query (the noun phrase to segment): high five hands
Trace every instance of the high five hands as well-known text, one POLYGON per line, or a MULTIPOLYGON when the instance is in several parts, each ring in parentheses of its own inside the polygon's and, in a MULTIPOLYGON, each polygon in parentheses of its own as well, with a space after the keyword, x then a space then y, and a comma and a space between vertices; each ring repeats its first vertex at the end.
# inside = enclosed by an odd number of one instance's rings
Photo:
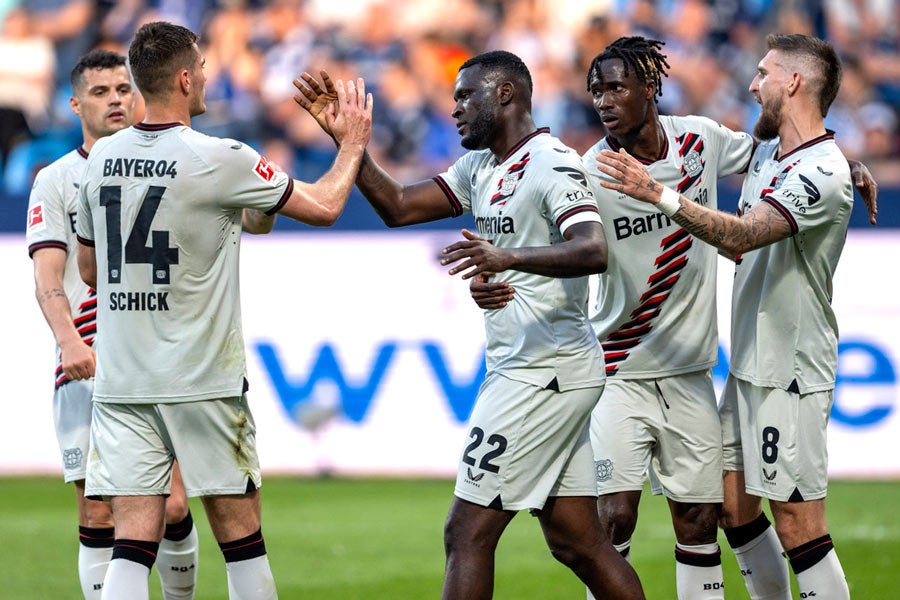
POLYGON ((302 72, 299 79, 294 79, 293 84, 299 92, 293 96, 294 101, 311 115, 325 132, 335 138, 327 119, 328 107, 333 106, 338 99, 338 93, 335 85, 326 71, 321 69, 320 74, 323 83, 321 84, 308 72, 302 72))

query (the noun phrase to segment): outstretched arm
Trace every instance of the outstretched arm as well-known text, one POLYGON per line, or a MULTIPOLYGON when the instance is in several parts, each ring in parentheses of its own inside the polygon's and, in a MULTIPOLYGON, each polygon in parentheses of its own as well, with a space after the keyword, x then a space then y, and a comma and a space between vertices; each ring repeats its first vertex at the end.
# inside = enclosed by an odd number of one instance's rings
POLYGON ((363 153, 371 135, 373 101, 371 94, 366 94, 364 80, 358 79, 356 83, 348 80, 346 92, 342 80, 336 83, 337 101, 324 109, 326 124, 338 143, 338 152, 330 169, 313 184, 294 179, 293 193, 279 212, 293 219, 315 226, 331 226, 344 209, 361 162, 363 153))
POLYGON ((641 201, 655 205, 694 236, 716 247, 727 255, 734 256, 786 239, 792 235, 790 224, 776 209, 767 203, 759 203, 748 212, 740 217, 721 211, 708 208, 694 202, 654 180, 643 165, 622 149, 617 153, 604 149, 597 157, 599 169, 616 180, 616 182, 601 182, 602 186, 625 194, 641 201), (667 193, 664 199, 664 189, 667 193))
MULTIPOLYGON (((453 216, 452 207, 438 185, 430 179, 407 185, 399 183, 376 162, 369 152, 365 150, 355 181, 357 186, 388 227, 394 227, 431 221, 453 216)), ((308 112, 340 148, 342 143, 335 135, 326 118, 330 106, 334 106, 340 111, 340 103, 336 102, 337 90, 328 73, 323 70, 319 72, 322 79, 321 85, 311 74, 305 72, 292 82, 299 92, 294 97, 295 102, 308 112)))

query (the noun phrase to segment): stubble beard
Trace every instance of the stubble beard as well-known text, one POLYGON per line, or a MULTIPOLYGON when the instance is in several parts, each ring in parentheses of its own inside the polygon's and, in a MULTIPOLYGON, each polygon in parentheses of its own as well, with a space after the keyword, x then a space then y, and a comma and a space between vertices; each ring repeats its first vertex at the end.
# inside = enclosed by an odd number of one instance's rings
POLYGON ((782 118, 782 114, 783 100, 779 97, 778 99, 772 100, 769 104, 763 103, 761 112, 754 129, 754 135, 761 140, 771 140, 778 136, 782 118))

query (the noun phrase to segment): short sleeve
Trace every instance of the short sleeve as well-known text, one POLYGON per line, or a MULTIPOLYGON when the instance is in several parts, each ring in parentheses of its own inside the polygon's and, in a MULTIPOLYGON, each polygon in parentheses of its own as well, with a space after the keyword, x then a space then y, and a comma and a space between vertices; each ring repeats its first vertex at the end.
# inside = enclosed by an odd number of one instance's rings
POLYGON ((552 158, 541 171, 545 174, 544 188, 546 192, 544 198, 546 204, 545 209, 562 234, 569 227, 577 223, 589 221, 601 222, 596 200, 588 183, 588 176, 577 153, 571 152, 564 153, 552 152, 552 158))
MULTIPOLYGON (((84 176, 79 187, 78 204, 78 212, 76 220, 76 234, 79 241, 82 245, 94 246, 94 225, 92 215, 92 209, 90 205, 89 199, 86 194, 87 188, 84 176)), ((85 168, 85 176, 89 170, 85 168)))
POLYGON ((462 156, 443 173, 433 178, 446 196, 452 208, 454 217, 471 212, 472 208, 471 198, 472 194, 472 178, 476 168, 477 153, 469 152, 462 156))
MULTIPOLYGON (((775 189, 767 190, 763 200, 777 209, 789 223, 793 234, 809 229, 832 223, 841 209, 841 204, 846 201, 850 184, 849 167, 845 163, 829 162, 814 165, 810 163, 797 165, 787 171, 781 184, 775 189)), ((848 194, 852 202, 852 188, 848 194)))
POLYGON ((293 192, 293 181, 287 173, 276 171, 263 156, 250 147, 235 140, 217 140, 217 159, 212 161, 220 171, 217 178, 223 190, 229 193, 220 195, 224 206, 237 209, 252 208, 270 214, 274 214, 283 207, 293 192))
POLYGON ((72 226, 61 187, 63 183, 60 178, 54 176, 45 169, 38 173, 33 185, 29 199, 26 224, 26 240, 30 257, 36 251, 43 248, 52 247, 67 250, 68 228, 72 226))

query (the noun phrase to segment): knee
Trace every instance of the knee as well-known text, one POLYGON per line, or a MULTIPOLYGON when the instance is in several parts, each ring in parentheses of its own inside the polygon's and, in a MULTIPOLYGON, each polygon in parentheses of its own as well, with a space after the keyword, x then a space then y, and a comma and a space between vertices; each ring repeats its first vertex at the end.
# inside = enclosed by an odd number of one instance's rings
POLYGON ((598 510, 602 526, 613 543, 620 544, 630 539, 636 527, 637 515, 637 510, 628 503, 605 499, 602 495, 598 501, 598 510))
POLYGON ((114 526, 114 522, 110 505, 106 502, 85 499, 83 510, 85 526, 91 528, 110 528, 114 526))
POLYGON ((579 545, 573 540, 558 537, 551 539, 547 539, 548 547, 552 556, 559 562, 569 568, 577 571, 578 565, 592 553, 588 548, 579 545))
POLYGON ((165 505, 165 522, 168 524, 178 523, 185 519, 189 511, 189 505, 186 497, 182 496, 178 496, 178 497, 170 495, 166 500, 165 505))
POLYGON ((465 548, 471 541, 472 534, 464 522, 450 514, 447 518, 444 525, 444 533, 443 537, 445 552, 448 556, 458 549, 465 548))
POLYGON ((678 541, 683 544, 690 545, 696 545, 714 543, 717 539, 717 525, 720 520, 720 505, 716 504, 701 503, 697 504, 686 505, 683 512, 677 510, 674 520, 674 525, 678 541))

